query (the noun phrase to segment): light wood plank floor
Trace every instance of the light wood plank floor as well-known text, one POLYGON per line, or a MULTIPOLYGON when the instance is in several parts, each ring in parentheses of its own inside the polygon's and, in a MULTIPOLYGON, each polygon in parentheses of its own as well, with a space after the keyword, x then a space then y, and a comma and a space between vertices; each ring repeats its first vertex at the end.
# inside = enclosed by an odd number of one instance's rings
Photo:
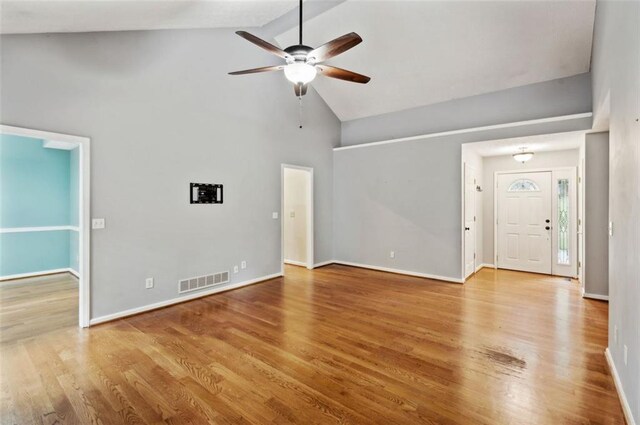
POLYGON ((464 286, 336 265, 314 270, 288 266, 285 277, 83 330, 71 328, 1 346, 2 424, 56 423, 291 424, 359 423, 363 424, 624 424, 621 409, 603 353, 607 340, 607 303, 580 298, 578 284, 563 279, 518 272, 482 270, 464 286))
POLYGON ((0 283, 0 343, 6 343, 31 337, 54 331, 77 326, 78 322, 78 279, 70 273, 61 273, 30 278, 18 279, 0 283))

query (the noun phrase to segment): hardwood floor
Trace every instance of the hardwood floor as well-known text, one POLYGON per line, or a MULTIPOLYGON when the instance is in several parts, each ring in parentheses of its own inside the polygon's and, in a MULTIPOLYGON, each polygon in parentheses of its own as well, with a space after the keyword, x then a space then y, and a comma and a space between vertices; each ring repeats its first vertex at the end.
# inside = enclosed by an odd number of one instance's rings
POLYGON ((285 277, 83 330, 72 328, 1 346, 2 424, 54 423, 297 424, 359 423, 364 424, 624 424, 623 415, 603 353, 607 340, 607 303, 580 298, 578 285, 562 278, 484 269, 463 286, 343 266, 333 265, 312 271, 288 265, 285 277))
POLYGON ((30 278, 18 279, 0 283, 0 344, 35 336, 57 330, 77 327, 78 321, 78 279, 69 273, 61 273, 30 278))

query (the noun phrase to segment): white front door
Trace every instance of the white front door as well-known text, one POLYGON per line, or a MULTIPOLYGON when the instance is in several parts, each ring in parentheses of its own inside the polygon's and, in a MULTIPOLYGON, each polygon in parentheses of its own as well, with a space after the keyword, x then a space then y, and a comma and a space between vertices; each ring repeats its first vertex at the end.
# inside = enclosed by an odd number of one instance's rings
POLYGON ((474 169, 465 164, 464 174, 465 172, 464 209, 464 239, 465 261, 465 278, 475 272, 476 264, 475 242, 476 238, 476 210, 475 206, 476 184, 476 177, 474 169))
POLYGON ((498 198, 497 234, 498 240, 498 253, 497 266, 501 268, 549 274, 552 274, 552 234, 551 227, 552 213, 551 190, 552 172, 543 172, 498 174, 497 194, 498 198))

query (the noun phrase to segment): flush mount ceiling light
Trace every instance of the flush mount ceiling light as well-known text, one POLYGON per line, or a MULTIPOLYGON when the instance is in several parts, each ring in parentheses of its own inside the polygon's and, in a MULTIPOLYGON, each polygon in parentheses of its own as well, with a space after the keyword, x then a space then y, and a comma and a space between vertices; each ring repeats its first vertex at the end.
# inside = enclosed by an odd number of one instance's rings
POLYGON ((523 147, 519 149, 522 151, 513 155, 514 160, 518 161, 519 162, 524 163, 530 160, 534 155, 534 153, 529 151, 526 151, 527 147, 523 147))
POLYGON ((302 28, 303 24, 302 17, 302 0, 300 0, 299 19, 299 43, 288 47, 283 50, 245 31, 237 31, 236 33, 250 42, 285 60, 286 64, 258 68, 228 73, 232 75, 239 75, 284 70, 285 77, 294 84, 294 93, 300 98, 306 94, 308 85, 318 74, 351 82, 365 84, 371 81, 369 77, 343 69, 322 64, 321 63, 348 50, 362 42, 362 38, 354 32, 339 37, 315 49, 303 44, 302 37, 302 28))

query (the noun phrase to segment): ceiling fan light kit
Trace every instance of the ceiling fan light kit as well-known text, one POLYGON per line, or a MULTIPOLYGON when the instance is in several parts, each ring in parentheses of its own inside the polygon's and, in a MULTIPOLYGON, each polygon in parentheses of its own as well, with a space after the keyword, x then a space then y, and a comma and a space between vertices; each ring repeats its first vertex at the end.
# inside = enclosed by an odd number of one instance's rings
POLYGON ((245 31, 237 31, 236 34, 284 60, 287 64, 257 68, 229 73, 231 75, 240 75, 283 70, 286 78, 294 84, 294 93, 300 98, 306 94, 308 85, 319 74, 328 77, 356 83, 366 84, 370 81, 369 77, 350 71, 327 65, 321 63, 346 51, 362 42, 362 38, 354 32, 349 33, 335 39, 315 49, 304 45, 302 40, 303 16, 303 0, 299 1, 299 44, 288 47, 284 50, 245 31))

